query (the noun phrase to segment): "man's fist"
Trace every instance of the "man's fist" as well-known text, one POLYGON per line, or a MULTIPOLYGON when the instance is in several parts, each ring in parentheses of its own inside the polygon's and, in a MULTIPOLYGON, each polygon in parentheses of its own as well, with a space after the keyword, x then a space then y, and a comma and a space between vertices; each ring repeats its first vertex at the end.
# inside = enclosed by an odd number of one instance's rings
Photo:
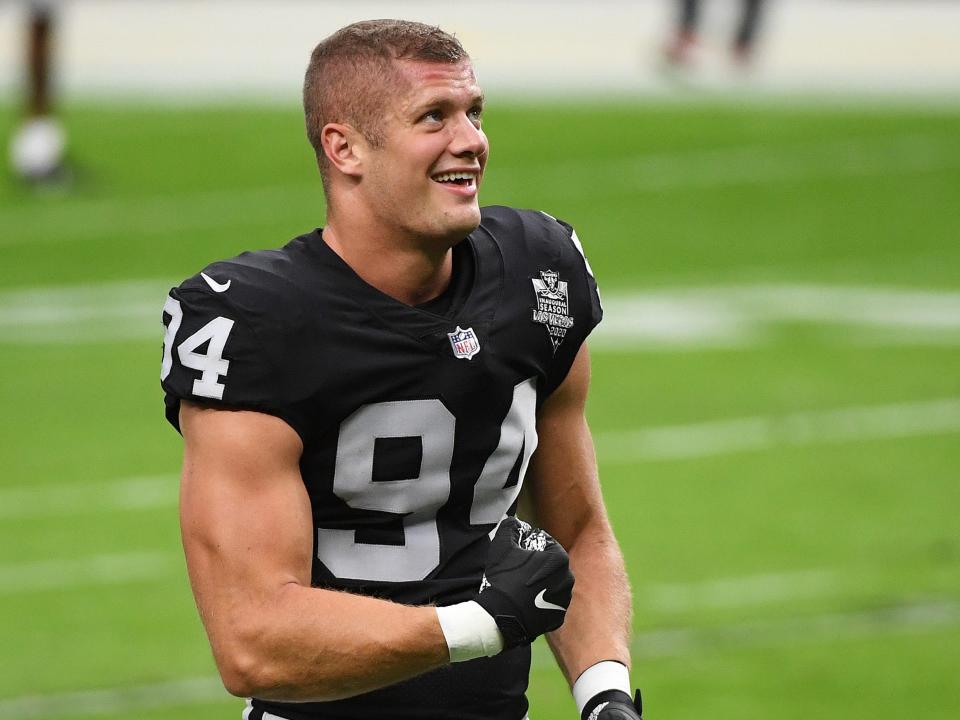
POLYGON ((595 695, 586 705, 581 716, 581 720, 641 720, 642 712, 642 705, 640 691, 636 693, 635 700, 631 700, 630 696, 624 692, 617 690, 612 690, 595 695))
POLYGON ((569 559, 564 549, 548 534, 512 517, 508 517, 499 525, 489 550, 484 580, 480 593, 475 600, 495 621, 504 639, 505 649, 532 642, 537 637, 561 626, 571 599, 574 578, 569 568, 569 559))

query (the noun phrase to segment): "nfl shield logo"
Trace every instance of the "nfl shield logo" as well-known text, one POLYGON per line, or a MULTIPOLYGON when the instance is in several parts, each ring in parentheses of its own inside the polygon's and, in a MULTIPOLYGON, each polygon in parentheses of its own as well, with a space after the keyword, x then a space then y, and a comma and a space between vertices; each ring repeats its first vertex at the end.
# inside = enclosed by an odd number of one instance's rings
POLYGON ((477 336, 472 328, 463 329, 457 325, 456 331, 447 334, 455 356, 462 359, 470 359, 480 351, 480 345, 477 336))

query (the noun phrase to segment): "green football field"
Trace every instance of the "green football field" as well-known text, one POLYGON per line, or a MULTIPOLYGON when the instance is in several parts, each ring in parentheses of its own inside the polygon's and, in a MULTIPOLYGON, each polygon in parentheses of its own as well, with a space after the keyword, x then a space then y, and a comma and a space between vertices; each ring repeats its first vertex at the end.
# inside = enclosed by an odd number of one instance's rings
MULTIPOLYGON (((960 108, 669 102, 571 103, 493 107, 485 120, 493 149, 482 201, 543 209, 575 225, 601 285, 608 318, 593 340, 594 380, 589 415, 598 446, 604 491, 634 587, 634 681, 644 689, 649 719, 711 720, 899 717, 954 720, 960 712, 960 108)), ((159 388, 160 312, 166 290, 214 259, 278 244, 324 221, 320 187, 297 108, 85 106, 68 112, 76 180, 70 191, 32 193, 3 176, 0 185, 0 718, 238 718, 243 703, 221 690, 189 590, 179 544, 176 507, 180 438, 163 420, 159 388)), ((573 719, 576 712, 545 646, 537 644, 530 690, 532 720, 573 719)), ((0 113, 0 137, 7 137, 16 115, 9 106, 0 113)))

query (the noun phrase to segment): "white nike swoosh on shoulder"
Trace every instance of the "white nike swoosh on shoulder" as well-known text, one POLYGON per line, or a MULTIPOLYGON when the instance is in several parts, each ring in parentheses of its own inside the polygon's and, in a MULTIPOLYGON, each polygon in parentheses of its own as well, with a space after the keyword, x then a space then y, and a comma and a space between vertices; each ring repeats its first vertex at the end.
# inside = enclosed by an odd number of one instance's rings
POLYGON ((219 283, 201 271, 201 276, 214 292, 221 293, 229 289, 232 280, 227 280, 226 283, 219 283))
POLYGON ((541 609, 556 610, 563 611, 565 612, 567 608, 550 602, 545 600, 544 596, 547 589, 543 589, 535 598, 534 602, 535 606, 541 609))

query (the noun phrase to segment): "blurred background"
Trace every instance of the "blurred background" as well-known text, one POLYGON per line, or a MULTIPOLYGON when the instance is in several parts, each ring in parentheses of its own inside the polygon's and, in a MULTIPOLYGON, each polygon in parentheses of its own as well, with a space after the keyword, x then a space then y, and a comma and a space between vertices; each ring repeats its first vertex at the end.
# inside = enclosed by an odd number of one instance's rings
MULTIPOLYGON (((0 185, 0 718, 237 718, 243 706, 220 686, 186 581, 175 516, 181 440, 162 417, 160 311, 168 288, 215 259, 278 244, 324 221, 320 183, 302 127, 298 90, 309 53, 316 41, 354 19, 397 16, 439 24, 462 39, 489 94, 485 126, 494 148, 481 200, 541 209, 576 225, 601 285, 607 317, 593 339, 594 379, 590 412, 610 514, 623 546, 635 591, 634 680, 644 689, 648 718, 960 718, 960 186, 960 3, 943 0, 703 0, 698 9, 674 0, 490 0, 484 3, 183 0, 0 2, 0 139, 6 152, 0 185)), ((533 720, 575 718, 575 709, 544 645, 536 646, 530 693, 533 720)))

